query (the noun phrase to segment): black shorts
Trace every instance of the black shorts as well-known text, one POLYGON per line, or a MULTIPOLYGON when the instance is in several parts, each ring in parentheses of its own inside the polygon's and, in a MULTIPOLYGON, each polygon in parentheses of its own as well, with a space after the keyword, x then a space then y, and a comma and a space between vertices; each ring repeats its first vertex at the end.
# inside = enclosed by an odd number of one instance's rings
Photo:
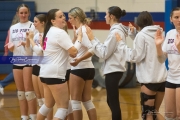
POLYGON ((71 70, 69 68, 66 72, 65 79, 67 82, 69 79, 71 70))
POLYGON ((150 90, 157 92, 157 91, 162 92, 166 91, 165 90, 165 83, 167 82, 164 82, 160 83, 153 83, 143 84, 142 82, 141 86, 144 85, 150 90))
POLYGON ((166 80, 166 84, 165 87, 168 88, 177 89, 175 88, 180 88, 180 84, 177 84, 171 83, 167 81, 166 80))
POLYGON ((41 82, 47 84, 48 85, 61 84, 65 83, 67 81, 65 79, 51 78, 44 78, 40 77, 41 82))
POLYGON ((40 68, 40 66, 36 65, 33 66, 32 74, 36 76, 39 76, 40 68))
POLYGON ((13 65, 13 69, 23 69, 25 67, 33 67, 31 65, 27 65, 21 66, 13 65))
POLYGON ((71 74, 73 74, 82 78, 85 80, 90 80, 94 79, 95 73, 95 69, 93 68, 88 68, 84 69, 81 69, 71 70, 71 74))

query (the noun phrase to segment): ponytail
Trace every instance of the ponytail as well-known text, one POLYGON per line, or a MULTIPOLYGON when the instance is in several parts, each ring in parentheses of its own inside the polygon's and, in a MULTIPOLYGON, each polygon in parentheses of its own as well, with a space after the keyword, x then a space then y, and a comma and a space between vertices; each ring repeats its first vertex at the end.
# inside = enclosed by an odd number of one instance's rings
POLYGON ((50 21, 50 23, 48 22, 46 22, 44 30, 43 39, 43 46, 44 44, 45 38, 47 33, 52 25, 50 21))
POLYGON ((46 36, 46 35, 52 25, 51 20, 53 19, 54 21, 56 13, 56 12, 60 10, 58 9, 50 9, 52 10, 48 11, 47 16, 47 18, 44 30, 43 41, 43 45, 44 47, 46 36))
POLYGON ((92 20, 92 19, 86 17, 83 22, 84 24, 89 25, 90 25, 90 24, 92 20))

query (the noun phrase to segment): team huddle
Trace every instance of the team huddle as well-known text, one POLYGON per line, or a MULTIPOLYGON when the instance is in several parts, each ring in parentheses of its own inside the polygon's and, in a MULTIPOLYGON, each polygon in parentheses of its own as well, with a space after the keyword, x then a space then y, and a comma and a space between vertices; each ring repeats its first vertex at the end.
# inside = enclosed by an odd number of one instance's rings
POLYGON ((103 60, 102 70, 105 77, 105 83, 107 94, 107 102, 112 114, 112 120, 122 120, 121 109, 120 109, 118 84, 126 69, 125 65, 127 61, 130 62, 136 63, 136 74, 138 82, 141 84, 141 89, 140 94, 142 110, 142 120, 180 120, 180 103, 178 102, 180 99, 180 64, 177 60, 180 59, 180 8, 178 7, 173 9, 170 16, 170 20, 176 28, 169 31, 164 40, 163 33, 163 29, 158 25, 153 25, 153 19, 150 13, 145 10, 138 15, 135 28, 130 22, 128 27, 119 22, 120 18, 126 15, 126 11, 116 6, 109 7, 106 12, 105 20, 110 26, 110 30, 106 40, 102 43, 94 36, 92 30, 88 25, 90 25, 91 19, 86 17, 85 13, 81 8, 77 7, 72 8, 68 13, 68 21, 73 26, 74 32, 74 36, 69 37, 68 33, 66 19, 64 13, 59 9, 50 9, 47 14, 39 14, 34 17, 34 23, 29 20, 30 10, 28 6, 22 3, 17 9, 18 22, 10 27, 9 34, 9 41, 7 45, 8 49, 12 52, 14 57, 19 56, 41 56, 47 58, 46 63, 40 64, 13 64, 13 71, 21 113, 21 120, 83 120, 81 103, 85 108, 90 120, 97 120, 97 116, 96 109, 91 99, 91 91, 93 79, 95 75, 95 69, 91 59, 93 55, 95 55, 103 60), (165 100, 165 118, 158 112, 163 99, 165 100), (130 36, 133 41, 133 48, 128 48, 126 44, 126 36, 130 36), (166 70, 165 61, 168 57, 168 63, 169 70, 166 70), (57 109, 53 114, 53 108, 56 103, 57 109), (37 108, 37 101, 40 108, 37 108))

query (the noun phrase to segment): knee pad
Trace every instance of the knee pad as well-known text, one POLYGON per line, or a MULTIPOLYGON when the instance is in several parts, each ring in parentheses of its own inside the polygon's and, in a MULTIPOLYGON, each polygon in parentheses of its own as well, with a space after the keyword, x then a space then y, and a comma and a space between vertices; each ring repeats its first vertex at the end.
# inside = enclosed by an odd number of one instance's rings
POLYGON ((17 91, 17 95, 19 100, 23 100, 26 99, 25 96, 25 92, 23 91, 17 91))
POLYGON ((68 115, 73 112, 72 108, 71 101, 69 101, 68 110, 67 115, 68 115))
POLYGON ((86 110, 87 111, 92 109, 95 108, 95 107, 91 100, 88 101, 84 102, 83 103, 83 104, 86 110))
POLYGON ((72 110, 74 111, 78 110, 82 110, 81 103, 81 101, 73 100, 71 100, 72 110))
POLYGON ((53 108, 48 108, 44 103, 39 110, 39 113, 43 115, 43 116, 47 116, 47 115, 52 109, 53 108))
POLYGON ((165 116, 165 120, 176 120, 176 118, 169 118, 165 116))
POLYGON ((28 102, 29 101, 33 99, 37 97, 36 96, 34 92, 35 91, 27 91, 26 93, 25 91, 25 96, 28 102))
POLYGON ((142 110, 142 119, 145 120, 146 120, 146 115, 149 113, 153 115, 153 120, 157 119, 156 118, 156 113, 155 106, 151 106, 143 104, 147 101, 149 100, 147 99, 155 99, 155 95, 148 95, 144 93, 141 93, 141 97, 140 95, 141 99, 141 104, 142 108, 141 106, 142 110))
POLYGON ((54 117, 58 118, 62 120, 64 120, 67 114, 67 109, 63 108, 58 108, 56 113, 55 113, 54 117))

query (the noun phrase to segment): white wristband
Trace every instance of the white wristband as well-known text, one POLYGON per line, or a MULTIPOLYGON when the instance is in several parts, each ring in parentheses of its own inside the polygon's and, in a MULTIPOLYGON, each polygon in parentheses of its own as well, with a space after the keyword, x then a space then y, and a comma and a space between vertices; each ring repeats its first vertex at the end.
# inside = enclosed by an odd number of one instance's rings
POLYGON ((74 45, 74 46, 78 51, 80 49, 81 45, 81 41, 77 40, 76 41, 74 45))

